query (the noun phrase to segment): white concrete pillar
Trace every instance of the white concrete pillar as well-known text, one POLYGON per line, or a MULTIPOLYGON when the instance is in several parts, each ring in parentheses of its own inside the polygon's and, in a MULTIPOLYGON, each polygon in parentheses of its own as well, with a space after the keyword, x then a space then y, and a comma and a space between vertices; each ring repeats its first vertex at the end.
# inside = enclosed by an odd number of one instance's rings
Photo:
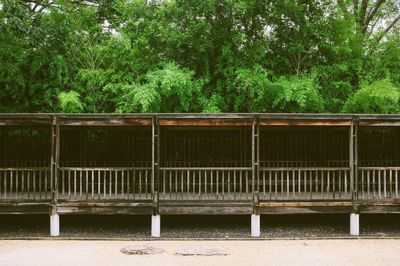
POLYGON ((359 214, 353 213, 351 213, 350 216, 350 235, 357 236, 359 236, 359 214))
POLYGON ((59 236, 60 232, 60 224, 59 215, 57 214, 54 214, 50 215, 50 236, 59 236))
POLYGON ((154 237, 160 237, 160 226, 161 228, 160 219, 160 215, 152 215, 151 224, 151 236, 154 237))
POLYGON ((251 236, 254 237, 259 237, 260 235, 260 215, 254 214, 252 214, 251 217, 251 236))

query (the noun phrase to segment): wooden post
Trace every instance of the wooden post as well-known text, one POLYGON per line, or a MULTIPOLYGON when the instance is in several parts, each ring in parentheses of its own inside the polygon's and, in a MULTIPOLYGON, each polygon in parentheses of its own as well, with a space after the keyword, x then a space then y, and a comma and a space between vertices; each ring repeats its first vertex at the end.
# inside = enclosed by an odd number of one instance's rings
POLYGON ((160 150, 160 144, 159 133, 160 135, 159 129, 158 116, 154 116, 152 119, 152 204, 151 237, 160 237, 160 226, 159 203, 159 183, 160 179, 159 172, 160 150))
POLYGON ((49 212, 53 213, 54 206, 55 206, 57 201, 56 197, 55 184, 55 160, 56 162, 55 155, 55 141, 56 131, 55 127, 56 121, 56 119, 53 115, 52 119, 51 128, 51 148, 50 155, 51 153, 50 160, 50 176, 51 196, 51 211, 49 212))
POLYGON ((258 205, 259 199, 259 165, 260 161, 259 154, 259 128, 258 117, 255 117, 253 121, 252 128, 252 182, 253 204, 253 214, 258 214, 259 204, 258 205))
POLYGON ((350 168, 350 189, 352 196, 352 203, 353 209, 350 215, 350 234, 357 236, 359 235, 359 216, 357 208, 357 175, 358 177, 357 168, 357 128, 356 117, 353 117, 351 122, 350 131, 349 146, 350 152, 349 156, 350 168))
POLYGON ((354 184, 353 193, 352 197, 353 201, 353 211, 358 214, 358 124, 359 120, 358 117, 354 117, 352 122, 353 126, 353 147, 354 153, 353 164, 353 168, 354 174, 353 172, 354 184))
POLYGON ((252 182, 253 204, 253 212, 251 216, 251 237, 260 237, 260 226, 259 203, 259 128, 258 117, 254 117, 252 128, 252 182))
POLYGON ((57 120, 55 116, 52 117, 51 132, 51 152, 50 171, 51 179, 52 197, 50 215, 50 236, 59 236, 59 217, 57 213, 58 191, 58 174, 60 154, 60 142, 59 138, 60 134, 59 125, 57 120))
POLYGON ((349 131, 349 159, 350 177, 350 191, 352 198, 353 203, 354 201, 354 192, 353 194, 354 188, 354 141, 354 118, 351 122, 350 128, 349 131))

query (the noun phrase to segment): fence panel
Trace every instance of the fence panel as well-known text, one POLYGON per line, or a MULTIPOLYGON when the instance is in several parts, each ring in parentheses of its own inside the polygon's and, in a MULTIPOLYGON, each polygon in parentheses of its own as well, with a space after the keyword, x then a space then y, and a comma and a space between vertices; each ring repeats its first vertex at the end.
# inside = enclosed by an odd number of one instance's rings
POLYGON ((245 167, 227 168, 217 168, 219 167, 207 168, 180 167, 178 168, 160 168, 160 199, 187 200, 193 199, 214 200, 225 200, 248 199, 252 199, 252 168, 245 167))
POLYGON ((40 168, 0 168, 0 200, 34 200, 32 201, 51 200, 51 193, 52 181, 50 175, 50 168, 46 167, 40 168))
POLYGON ((269 200, 350 200, 352 197, 350 174, 350 168, 260 168, 260 199, 269 200))
POLYGON ((400 167, 358 167, 358 199, 382 199, 399 199, 399 187, 400 167))
POLYGON ((59 169, 58 192, 58 200, 124 200, 147 199, 151 199, 152 195, 152 177, 151 168, 119 168, 115 167, 109 168, 101 168, 63 167, 59 169))

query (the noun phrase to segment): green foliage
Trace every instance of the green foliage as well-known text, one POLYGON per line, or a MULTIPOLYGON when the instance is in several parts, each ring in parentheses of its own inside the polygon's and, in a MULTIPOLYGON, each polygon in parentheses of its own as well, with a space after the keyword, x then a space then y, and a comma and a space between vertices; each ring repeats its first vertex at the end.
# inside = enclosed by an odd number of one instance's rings
POLYGON ((306 113, 322 112, 324 109, 324 102, 317 88, 313 79, 309 77, 298 77, 294 76, 289 78, 285 77, 281 78, 273 84, 274 90, 276 93, 276 97, 274 100, 273 105, 276 111, 281 112, 286 112, 291 113, 295 112, 306 113))
POLYGON ((80 100, 80 94, 74 91, 70 91, 68 92, 61 92, 58 96, 59 103, 59 107, 61 112, 70 113, 78 113, 82 111, 83 109, 83 105, 81 101, 80 100))
POLYGON ((183 69, 172 63, 168 63, 161 69, 148 72, 144 84, 125 85, 121 86, 118 107, 118 112, 192 112, 199 111, 200 106, 196 100, 200 93, 203 85, 202 80, 193 80, 193 72, 183 69))
POLYGON ((394 86, 393 83, 388 80, 382 80, 369 84, 361 85, 361 89, 357 91, 354 95, 347 100, 343 108, 343 112, 358 113, 380 113, 385 114, 398 113, 400 110, 400 89, 394 86))
POLYGON ((0 0, 0 112, 207 112, 370 112, 389 113, 400 112, 394 87, 400 88, 400 20, 396 21, 400 8, 395 0, 386 0, 372 13, 376 1, 282 0, 178 0, 166 1, 150 0, 32 1, 0 0))
POLYGON ((272 102, 275 93, 272 89, 271 85, 272 85, 271 81, 268 79, 268 75, 267 71, 260 66, 256 66, 252 69, 240 69, 236 72, 237 74, 235 81, 236 94, 235 95, 236 100, 235 103, 235 112, 271 112, 272 102))

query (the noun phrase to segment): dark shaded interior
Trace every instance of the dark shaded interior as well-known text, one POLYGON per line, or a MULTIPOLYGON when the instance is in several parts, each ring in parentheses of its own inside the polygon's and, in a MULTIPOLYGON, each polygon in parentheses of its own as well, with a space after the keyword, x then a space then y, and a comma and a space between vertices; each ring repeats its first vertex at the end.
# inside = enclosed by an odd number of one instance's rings
POLYGON ((329 127, 301 126, 281 127, 278 126, 274 127, 260 127, 260 161, 261 167, 349 167, 349 127, 329 127))
MULTIPOLYGON (((62 126, 60 142, 60 166, 81 167, 129 167, 133 166, 142 167, 151 167, 151 126, 115 127, 89 127, 85 126, 75 127, 62 126)), ((251 127, 161 127, 160 142, 161 158, 161 167, 251 167, 251 127)), ((262 167, 347 167, 349 158, 349 127, 308 127, 302 126, 278 127, 260 127, 260 159, 262 167)), ((50 162, 51 140, 49 126, 1 126, 0 131, 0 167, 48 167, 50 162)), ((359 166, 400 166, 400 127, 359 127, 358 134, 358 154, 359 166)))
POLYGON ((6 167, 49 167, 50 163, 51 143, 51 131, 49 126, 30 126, 32 127, 24 126, 2 126, 0 129, 0 167, 6 167))
POLYGON ((161 151, 160 158, 162 167, 251 167, 252 139, 250 127, 221 127, 217 128, 213 127, 161 127, 160 138, 161 151))
POLYGON ((65 126, 60 128, 60 166, 69 167, 151 167, 152 152, 151 133, 151 126, 114 127, 89 127, 85 126, 75 127, 69 127, 65 126))
POLYGON ((358 156, 359 166, 364 167, 373 167, 400 166, 400 128, 396 127, 360 127, 358 134, 358 156))

